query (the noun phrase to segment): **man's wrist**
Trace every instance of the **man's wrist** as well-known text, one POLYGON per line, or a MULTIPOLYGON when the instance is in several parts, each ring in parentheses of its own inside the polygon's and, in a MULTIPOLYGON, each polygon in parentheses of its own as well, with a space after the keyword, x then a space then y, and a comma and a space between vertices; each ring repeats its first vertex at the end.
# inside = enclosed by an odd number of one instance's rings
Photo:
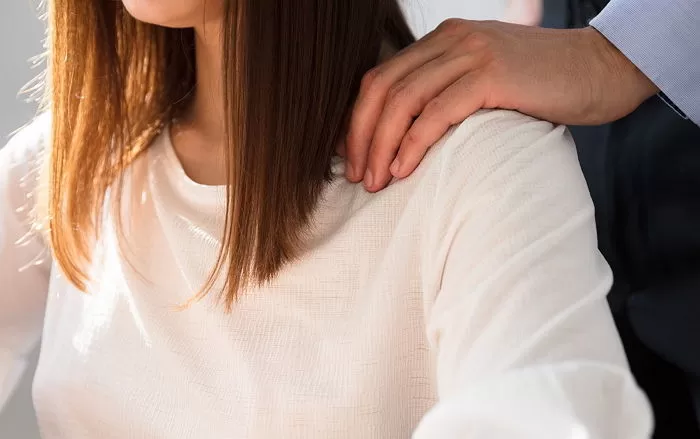
POLYGON ((592 75, 591 82, 593 100, 597 103, 598 111, 611 111, 605 119, 612 121, 625 116, 650 97, 659 92, 658 87, 633 63, 613 44, 601 33, 593 27, 588 27, 580 30, 582 37, 580 41, 586 46, 582 51, 590 56, 588 74, 592 75))

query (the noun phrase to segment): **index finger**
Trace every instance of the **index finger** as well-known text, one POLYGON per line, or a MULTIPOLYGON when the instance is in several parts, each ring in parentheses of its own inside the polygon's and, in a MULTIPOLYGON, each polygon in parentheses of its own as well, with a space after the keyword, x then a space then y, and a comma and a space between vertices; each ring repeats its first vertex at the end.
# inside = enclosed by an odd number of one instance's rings
POLYGON ((369 71, 363 78, 359 94, 354 106, 351 117, 346 142, 346 152, 348 161, 347 172, 348 179, 354 182, 359 182, 363 178, 367 162, 367 157, 377 124, 384 107, 387 95, 392 86, 418 68, 438 57, 444 52, 444 48, 435 42, 429 35, 400 52, 393 58, 369 71))

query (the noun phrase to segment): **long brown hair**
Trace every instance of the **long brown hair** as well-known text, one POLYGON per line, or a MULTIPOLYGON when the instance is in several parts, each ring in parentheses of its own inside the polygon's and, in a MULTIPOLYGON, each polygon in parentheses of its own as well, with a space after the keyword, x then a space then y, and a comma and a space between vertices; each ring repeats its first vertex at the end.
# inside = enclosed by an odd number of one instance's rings
MULTIPOLYGON (((381 43, 385 40, 399 50, 414 41, 396 0, 226 0, 223 37, 225 99, 227 182, 226 218, 220 254, 210 276, 196 298, 206 293, 220 274, 226 276, 222 295, 228 308, 240 290, 251 283, 264 283, 302 250, 304 232, 323 187, 330 176, 330 161, 364 73, 376 63, 381 43)), ((196 79, 193 29, 170 29, 140 22, 129 15, 120 1, 54 0, 49 2, 49 67, 47 100, 52 114, 52 146, 49 167, 48 224, 53 255, 68 279, 79 288, 85 290, 92 243, 97 239, 107 190, 118 211, 122 173, 149 145, 158 133, 189 105, 196 79)))

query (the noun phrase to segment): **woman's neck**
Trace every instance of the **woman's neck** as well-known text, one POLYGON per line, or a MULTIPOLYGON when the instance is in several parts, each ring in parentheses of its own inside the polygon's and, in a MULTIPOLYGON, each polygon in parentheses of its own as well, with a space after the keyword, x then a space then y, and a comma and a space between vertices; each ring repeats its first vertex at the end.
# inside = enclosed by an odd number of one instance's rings
POLYGON ((224 118, 224 100, 221 39, 219 29, 212 26, 203 26, 202 29, 195 29, 196 63, 197 81, 193 103, 187 118, 187 124, 196 129, 206 138, 218 144, 222 142, 225 127, 224 118))
POLYGON ((195 182, 205 185, 224 185, 226 181, 223 156, 225 144, 224 98, 220 27, 208 23, 195 30, 197 82, 192 104, 184 116, 173 122, 171 129, 171 137, 174 150, 186 174, 195 182))
MULTIPOLYGON (((187 175, 196 182, 206 185, 226 185, 223 155, 225 145, 224 94, 222 60, 222 43, 219 26, 209 23, 195 29, 197 82, 193 102, 186 114, 171 125, 171 136, 174 149, 187 175)), ((379 63, 390 57, 397 51, 385 42, 382 46, 379 63)))
MULTIPOLYGON (((224 112, 224 98, 222 60, 222 44, 219 24, 207 23, 195 29, 197 83, 193 103, 186 116, 181 122, 190 128, 196 130, 213 145, 222 145, 225 131, 224 112)), ((378 62, 382 62, 390 58, 397 52, 386 40, 382 44, 378 62)))

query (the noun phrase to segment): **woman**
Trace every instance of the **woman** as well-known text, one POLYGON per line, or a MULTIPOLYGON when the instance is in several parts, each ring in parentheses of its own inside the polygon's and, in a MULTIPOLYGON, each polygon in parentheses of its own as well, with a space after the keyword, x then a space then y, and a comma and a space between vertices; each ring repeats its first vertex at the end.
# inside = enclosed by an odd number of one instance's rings
POLYGON ((413 41, 395 0, 143 1, 52 0, 50 7, 48 114, 21 131, 0 154, 0 368, 5 396, 22 368, 27 353, 44 333, 33 396, 44 438, 407 438, 643 438, 651 428, 647 403, 631 377, 604 299, 611 282, 609 269, 596 250, 592 208, 570 139, 563 129, 510 112, 482 112, 452 130, 426 158, 414 175, 374 196, 344 180, 342 162, 333 157, 363 74, 383 56, 413 41))

